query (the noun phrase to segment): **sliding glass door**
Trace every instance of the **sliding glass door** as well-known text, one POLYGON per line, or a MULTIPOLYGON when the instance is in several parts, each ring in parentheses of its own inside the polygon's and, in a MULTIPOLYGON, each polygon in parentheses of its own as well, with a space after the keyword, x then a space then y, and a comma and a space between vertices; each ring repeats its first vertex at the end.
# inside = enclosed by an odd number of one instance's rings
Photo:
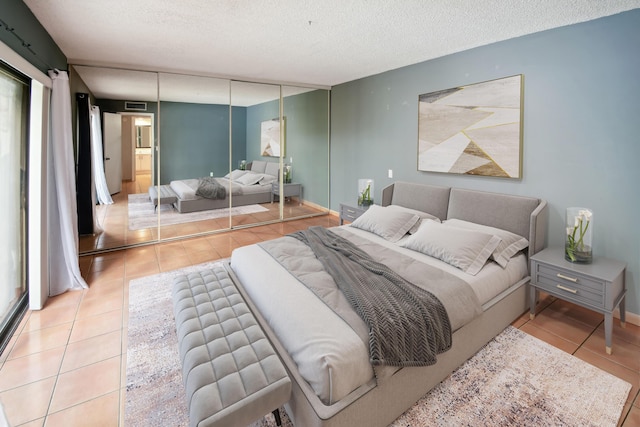
POLYGON ((27 239, 26 220, 27 175, 26 166, 29 93, 29 80, 0 62, 0 180, 3 184, 3 216, 0 227, 0 353, 26 304, 26 243, 27 239))

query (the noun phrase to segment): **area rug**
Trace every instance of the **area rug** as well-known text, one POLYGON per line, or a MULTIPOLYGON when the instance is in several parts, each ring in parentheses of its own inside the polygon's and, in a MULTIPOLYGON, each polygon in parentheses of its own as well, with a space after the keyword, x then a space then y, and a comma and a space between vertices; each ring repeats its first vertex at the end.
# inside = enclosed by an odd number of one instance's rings
MULTIPOLYGON (((223 208, 196 212, 184 213, 179 213, 172 205, 164 204, 157 207, 160 212, 161 225, 171 225, 227 217, 230 215, 239 215, 250 214, 268 211, 268 209, 256 204, 227 208, 223 208)), ((129 194, 128 199, 128 224, 130 230, 136 230, 157 227, 158 221, 157 210, 150 200, 147 193, 129 194)))
MULTIPOLYGON (((394 422, 392 427, 423 426, 481 425, 488 426, 560 426, 616 426, 632 385, 513 327, 507 327, 504 331, 394 422)), ((125 425, 146 426, 188 426, 188 417, 183 388, 171 298, 171 287, 175 276, 212 267, 215 262, 195 266, 134 280, 129 283, 129 313, 126 382, 125 425)), ((267 414, 264 418, 254 423, 251 427, 276 427, 272 414, 267 414)), ((285 411, 281 407, 283 426, 293 427, 285 411)))

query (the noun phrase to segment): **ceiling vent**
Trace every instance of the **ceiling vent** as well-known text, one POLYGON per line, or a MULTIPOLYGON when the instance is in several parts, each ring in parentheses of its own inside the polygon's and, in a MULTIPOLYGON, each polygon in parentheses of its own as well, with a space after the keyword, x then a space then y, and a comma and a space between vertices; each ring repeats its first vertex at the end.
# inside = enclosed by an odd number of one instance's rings
POLYGON ((141 102, 125 101, 125 110, 130 111, 147 111, 147 103, 145 102, 141 102))

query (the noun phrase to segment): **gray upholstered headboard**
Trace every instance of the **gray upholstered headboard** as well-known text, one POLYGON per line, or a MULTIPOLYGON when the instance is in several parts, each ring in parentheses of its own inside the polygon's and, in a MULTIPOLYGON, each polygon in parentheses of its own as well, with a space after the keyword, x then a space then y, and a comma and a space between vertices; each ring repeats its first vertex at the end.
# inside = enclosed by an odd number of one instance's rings
POLYGON ((529 240, 529 257, 544 248, 548 217, 546 201, 542 199, 504 194, 403 182, 395 182, 382 190, 382 205, 395 204, 423 211, 434 215, 443 220, 454 218, 477 223, 506 230, 522 236, 529 240))
POLYGON ((382 191, 382 206, 386 206, 391 204, 398 205, 428 213, 442 219, 446 218, 451 188, 413 183, 399 181, 386 187, 382 191))

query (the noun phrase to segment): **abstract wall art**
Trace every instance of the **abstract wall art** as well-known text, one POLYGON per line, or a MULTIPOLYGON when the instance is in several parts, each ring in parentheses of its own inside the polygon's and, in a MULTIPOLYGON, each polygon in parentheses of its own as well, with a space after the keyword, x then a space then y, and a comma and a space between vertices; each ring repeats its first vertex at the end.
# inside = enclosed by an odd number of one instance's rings
POLYGON ((438 172, 513 178, 522 178, 522 109, 523 75, 508 77, 419 95, 418 164, 418 171, 438 172))

